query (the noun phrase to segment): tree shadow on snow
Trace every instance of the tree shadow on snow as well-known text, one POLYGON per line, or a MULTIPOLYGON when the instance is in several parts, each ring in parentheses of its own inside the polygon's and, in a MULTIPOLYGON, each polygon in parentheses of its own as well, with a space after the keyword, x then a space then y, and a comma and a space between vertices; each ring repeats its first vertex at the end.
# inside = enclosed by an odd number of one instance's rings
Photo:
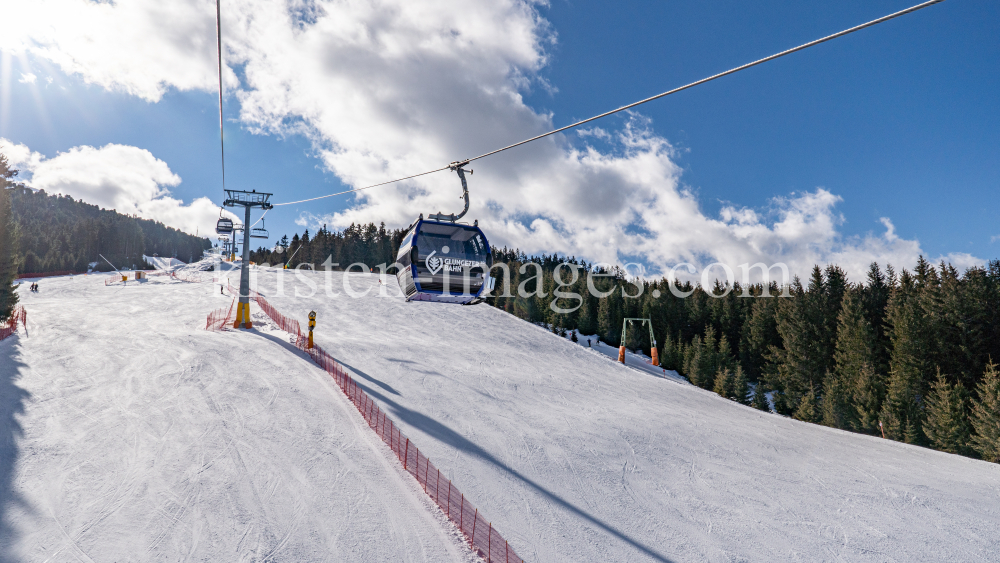
POLYGON ((340 364, 354 373, 374 384, 395 395, 400 396, 402 395, 388 384, 381 381, 350 365, 341 360, 337 360, 340 364))
MULTIPOLYGON (((311 358, 304 352, 291 343, 286 340, 274 335, 259 331, 253 331, 251 333, 276 343, 291 352, 302 357, 311 362, 311 358)), ((400 393, 391 386, 347 364, 342 361, 338 360, 341 365, 374 384, 395 395, 400 396, 400 393)))
POLYGON ((388 407, 397 418, 435 438, 464 452, 477 457, 494 465, 512 477, 517 479, 544 497, 571 513, 583 519, 651 558, 662 563, 671 563, 670 559, 659 553, 653 548, 632 537, 590 514, 509 466, 449 427, 430 417, 401 405, 370 387, 360 384, 365 392, 388 407))
MULTIPOLYGON (((673 563, 670 559, 659 553, 653 548, 632 537, 579 508, 496 458, 491 454, 442 423, 417 411, 405 407, 368 385, 358 383, 367 394, 385 405, 401 420, 445 443, 494 465, 563 509, 585 520, 626 544, 656 561, 663 563, 673 563)), ((269 334, 255 331, 254 334, 276 343, 294 353, 309 359, 306 354, 287 341, 269 334)), ((338 360, 340 364, 362 378, 394 394, 400 394, 390 386, 338 360)))
POLYGON ((24 505, 24 501, 13 491, 13 478, 18 452, 17 440, 23 436, 23 430, 16 418, 24 412, 24 406, 30 396, 28 392, 15 384, 24 365, 19 359, 15 345, 20 336, 14 336, 0 343, 0 563, 14 563, 11 554, 16 539, 15 530, 9 518, 10 509, 15 505, 24 505))

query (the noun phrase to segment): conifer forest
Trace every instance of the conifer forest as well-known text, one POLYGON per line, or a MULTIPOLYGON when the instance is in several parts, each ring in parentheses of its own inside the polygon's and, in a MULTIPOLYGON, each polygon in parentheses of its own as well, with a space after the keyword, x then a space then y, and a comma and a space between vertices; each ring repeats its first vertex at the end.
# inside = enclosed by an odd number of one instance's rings
MULTIPOLYGON (((684 299, 671 292, 666 279, 640 280, 619 269, 599 270, 583 261, 554 255, 528 256, 518 250, 494 249, 493 275, 499 279, 488 304, 565 336, 592 335, 613 346, 620 345, 623 318, 636 317, 651 319, 662 367, 675 370, 696 385, 738 402, 806 421, 1000 463, 1000 375, 994 361, 1000 358, 1000 260, 960 272, 947 263, 933 265, 921 257, 913 271, 872 263, 865 280, 850 280, 838 266, 814 267, 807 281, 795 277, 788 288, 718 284, 708 290, 685 282, 674 286, 684 299), (600 297, 587 290, 588 272, 599 274, 591 277, 600 297)), ((274 250, 260 248, 251 255, 255 262, 342 270, 356 262, 377 270, 379 265, 392 264, 404 232, 370 224, 353 226, 338 232, 327 229, 283 239, 274 250)), ((650 354, 649 330, 628 330, 626 347, 650 354)))

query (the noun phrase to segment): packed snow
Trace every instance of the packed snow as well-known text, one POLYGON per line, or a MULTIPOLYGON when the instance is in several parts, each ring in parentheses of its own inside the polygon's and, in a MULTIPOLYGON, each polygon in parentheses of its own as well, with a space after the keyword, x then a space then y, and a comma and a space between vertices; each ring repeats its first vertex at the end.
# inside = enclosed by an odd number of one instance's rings
POLYGON ((104 287, 105 274, 42 279, 39 293, 19 292, 29 315, 27 330, 0 343, 0 520, 0 561, 409 561, 414 562, 475 561, 459 535, 438 512, 324 373, 287 342, 287 335, 266 330, 214 333, 203 330, 207 311, 232 303, 210 284, 183 283, 165 276, 104 287))
MULTIPOLYGON (((630 354, 625 367, 615 361, 618 349, 577 344, 490 307, 403 302, 394 279, 373 275, 255 269, 257 288, 280 310, 304 323, 310 309, 318 312, 317 342, 344 364, 366 390, 529 562, 860 561, 995 561, 1000 546, 1000 465, 811 425, 751 409, 696 388, 630 354)), ((120 560, 472 561, 454 528, 427 499, 332 382, 256 310, 254 331, 204 332, 207 312, 232 303, 216 283, 185 283, 165 277, 104 287, 104 275, 43 279, 40 294, 22 293, 29 316, 28 330, 0 344, 0 393, 4 432, 0 470, 0 555, 15 561, 120 560)))

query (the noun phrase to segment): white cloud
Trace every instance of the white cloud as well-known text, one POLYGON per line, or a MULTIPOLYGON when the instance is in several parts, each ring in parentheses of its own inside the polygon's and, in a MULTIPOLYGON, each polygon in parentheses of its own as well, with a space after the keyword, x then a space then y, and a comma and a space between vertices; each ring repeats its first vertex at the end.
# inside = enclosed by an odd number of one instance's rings
POLYGON ((154 157, 149 151, 131 146, 112 144, 99 148, 84 146, 75 147, 48 159, 24 145, 0 139, 0 151, 8 157, 13 168, 20 170, 19 180, 34 189, 42 189, 51 194, 62 194, 121 213, 157 220, 191 234, 212 235, 219 212, 219 207, 206 197, 198 198, 186 205, 181 201, 171 196, 168 188, 180 184, 181 178, 172 172, 165 162, 154 157))
MULTIPOLYGON (((159 100, 169 86, 181 89, 209 89, 218 84, 215 21, 215 3, 207 0, 133 1, 118 2, 83 0, 0 0, 0 8, 9 22, 18 22, 0 33, 0 49, 15 53, 29 53, 56 63, 66 74, 78 74, 88 81, 109 89, 124 91, 150 101, 159 100)), ((230 84, 236 84, 235 76, 231 71, 226 74, 230 84)))
POLYGON ((36 75, 29 73, 21 73, 21 77, 18 81, 19 83, 30 84, 34 84, 36 81, 36 75))
MULTIPOLYGON (((528 0, 232 0, 224 3, 223 28, 228 65, 239 65, 245 79, 238 92, 243 123, 257 132, 302 132, 312 139, 325 165, 349 185, 360 186, 431 169, 544 132, 552 127, 554 116, 537 112, 524 103, 521 93, 532 86, 554 91, 539 75, 556 34, 528 0)), ((784 261, 797 273, 806 273, 813 263, 839 263, 857 280, 873 260, 911 267, 920 253, 919 242, 899 238, 887 218, 884 233, 849 238, 841 233, 844 218, 835 210, 840 197, 821 188, 775 200, 770 211, 726 205, 717 218, 705 215, 696 196, 682 185, 673 147, 640 115, 632 114, 623 121, 609 120, 578 135, 550 137, 473 164, 471 219, 478 218, 495 244, 518 247, 527 252, 555 251, 608 262, 639 256, 656 270, 683 260, 702 265, 718 260, 731 264, 784 261)), ((12 39, 0 39, 0 48, 26 50, 104 87, 122 89, 149 100, 157 100, 168 87, 211 90, 215 87, 214 4, 208 0, 96 3, 83 0, 42 0, 16 4, 19 10, 70 14, 52 21, 36 17, 12 39)), ((325 215, 324 202, 300 207, 302 221, 341 227, 353 222, 384 221, 393 227, 408 224, 417 213, 460 210, 458 178, 446 172, 359 193, 347 211, 325 215)), ((236 85, 235 74, 227 67, 228 83, 236 85)), ((172 185, 165 175, 155 186, 172 185)))

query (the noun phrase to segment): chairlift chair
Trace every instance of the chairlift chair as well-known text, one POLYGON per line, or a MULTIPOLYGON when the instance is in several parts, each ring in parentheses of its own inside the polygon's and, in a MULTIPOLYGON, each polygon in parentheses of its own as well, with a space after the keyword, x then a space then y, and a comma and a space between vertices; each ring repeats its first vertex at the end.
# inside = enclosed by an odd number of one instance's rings
POLYGON ((465 208, 459 215, 432 214, 425 220, 422 214, 409 228, 400 245, 397 261, 401 267, 397 273, 397 279, 407 301, 426 301, 444 303, 474 304, 482 301, 482 296, 493 290, 495 281, 490 275, 493 259, 489 244, 477 221, 470 225, 456 222, 469 210, 469 195, 463 167, 466 163, 454 163, 450 168, 458 173, 462 183, 465 208))
POLYGON ((257 228, 252 228, 250 234, 250 238, 256 238, 265 239, 269 238, 269 233, 264 227, 263 219, 261 219, 261 227, 257 228))

